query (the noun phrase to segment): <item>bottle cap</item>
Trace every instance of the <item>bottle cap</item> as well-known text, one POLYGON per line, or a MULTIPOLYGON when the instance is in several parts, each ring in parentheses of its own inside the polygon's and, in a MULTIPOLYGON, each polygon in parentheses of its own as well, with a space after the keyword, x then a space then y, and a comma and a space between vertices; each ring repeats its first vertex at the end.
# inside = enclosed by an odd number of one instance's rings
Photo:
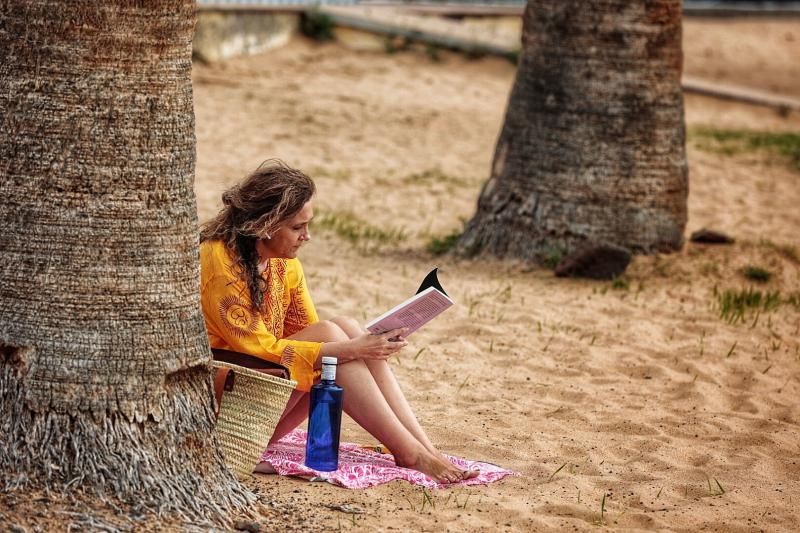
POLYGON ((322 357, 322 366, 321 379, 324 380, 331 381, 335 380, 336 371, 337 369, 337 357, 322 357))

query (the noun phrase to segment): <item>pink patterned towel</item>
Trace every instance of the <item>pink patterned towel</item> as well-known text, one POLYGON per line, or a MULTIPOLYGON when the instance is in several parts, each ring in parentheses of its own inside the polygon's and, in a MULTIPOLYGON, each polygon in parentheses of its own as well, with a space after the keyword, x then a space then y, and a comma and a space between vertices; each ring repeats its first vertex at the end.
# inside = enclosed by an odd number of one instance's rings
POLYGON ((303 465, 305 453, 306 431, 296 429, 271 446, 261 457, 261 461, 270 462, 279 475, 300 477, 315 481, 324 481, 351 489, 366 488, 395 480, 404 480, 410 483, 431 488, 443 488, 467 485, 487 484, 516 473, 488 463, 470 461, 448 455, 451 462, 462 469, 480 470, 480 474, 476 477, 462 482, 450 484, 440 484, 421 472, 406 468, 396 466, 391 455, 370 450, 353 443, 340 443, 339 460, 339 469, 334 472, 318 472, 303 465))

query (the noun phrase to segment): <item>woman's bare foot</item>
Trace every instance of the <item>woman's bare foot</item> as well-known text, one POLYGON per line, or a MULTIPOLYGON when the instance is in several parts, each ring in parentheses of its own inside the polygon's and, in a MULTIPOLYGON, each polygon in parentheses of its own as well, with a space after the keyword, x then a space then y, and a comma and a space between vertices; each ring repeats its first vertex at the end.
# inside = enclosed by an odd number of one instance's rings
POLYGON ((415 460, 407 462, 401 460, 396 457, 394 462, 399 466, 410 468, 422 472, 439 483, 453 483, 459 481, 460 477, 448 467, 439 459, 426 450, 419 453, 415 460))
POLYGON ((404 462, 397 458, 394 459, 397 465, 419 471, 427 475, 439 483, 455 483, 463 480, 470 479, 478 475, 477 471, 463 471, 458 468, 447 460, 431 453, 426 449, 420 452, 415 460, 404 462))
POLYGON ((263 461, 259 463, 254 469, 253 473, 268 474, 275 474, 277 473, 273 466, 269 462, 263 461))
POLYGON ((438 455, 442 458, 440 460, 444 463, 447 469, 455 475, 458 476, 458 481, 462 481, 466 480, 471 479, 479 475, 479 471, 475 470, 463 470, 458 467, 452 463, 445 457, 441 454, 438 455))
POLYGON ((476 477, 480 474, 480 470, 462 470, 462 480, 466 480, 471 479, 476 477))
POLYGON ((464 480, 471 479, 478 476, 480 472, 476 470, 462 470, 452 464, 446 456, 432 446, 425 446, 426 450, 428 450, 431 454, 440 459, 444 462, 451 471, 457 472, 460 476, 460 480, 464 480))

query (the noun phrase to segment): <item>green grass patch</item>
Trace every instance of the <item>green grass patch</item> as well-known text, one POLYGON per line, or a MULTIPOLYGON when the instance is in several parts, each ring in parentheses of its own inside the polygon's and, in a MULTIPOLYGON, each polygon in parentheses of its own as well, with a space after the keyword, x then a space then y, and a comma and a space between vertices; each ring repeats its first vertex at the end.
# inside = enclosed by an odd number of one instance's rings
POLYGON ((784 301, 785 304, 792 306, 795 310, 800 311, 800 291, 789 295, 784 301))
POLYGON ((301 18, 300 29, 303 34, 314 40, 322 42, 334 40, 334 27, 335 25, 333 17, 316 9, 304 12, 301 18))
POLYGON ((436 256, 439 256, 447 253, 454 249, 463 233, 463 230, 457 230, 440 237, 436 236, 432 236, 426 247, 429 252, 436 256))
POLYGON ((504 56, 508 61, 514 65, 518 65, 521 52, 518 48, 514 50, 509 52, 504 56))
POLYGON ((756 151, 767 151, 779 155, 787 160, 793 169, 800 171, 800 133, 782 132, 784 133, 763 132, 747 130, 737 130, 719 129, 708 127, 689 128, 688 134, 689 140, 695 142, 698 148, 726 155, 731 155, 756 151))
POLYGON ((461 224, 461 229, 455 229, 444 235, 439 236, 435 235, 430 236, 426 247, 427 251, 436 256, 443 255, 455 249, 466 228, 468 221, 466 218, 460 218, 461 224))
POLYGON ((762 267, 752 265, 748 265, 743 267, 741 271, 743 276, 749 280, 760 283, 765 283, 769 281, 772 277, 772 273, 768 270, 762 267))
POLYGON ((425 53, 429 59, 433 62, 437 62, 437 63, 442 61, 441 52, 440 48, 438 46, 431 44, 425 44, 425 53))
POLYGON ((715 262, 711 261, 704 264, 700 267, 700 273, 707 276, 711 276, 720 277, 720 272, 719 265, 715 262))
POLYGON ((314 226, 322 230, 331 231, 340 237, 350 242, 363 251, 369 251, 384 248, 394 247, 403 242, 409 237, 403 227, 391 227, 385 228, 376 226, 348 211, 338 211, 336 212, 325 212, 314 221, 314 226))
POLYGON ((401 183, 409 185, 426 185, 436 183, 441 183, 461 186, 466 185, 471 185, 469 180, 461 177, 453 176, 447 174, 436 167, 435 169, 429 169, 419 173, 411 174, 401 178, 401 183))
POLYGON ((547 245, 539 254, 541 264, 547 268, 554 269, 560 262, 564 255, 564 250, 557 246, 551 245, 547 245))
POLYGON ((721 318, 729 323, 734 324, 745 321, 750 311, 766 312, 771 311, 783 303, 789 303, 782 300, 779 291, 774 291, 764 292, 751 288, 735 290, 736 289, 729 289, 719 292, 715 287, 714 292, 717 302, 716 302, 721 318))
POLYGON ((611 287, 616 290, 623 290, 627 291, 630 287, 630 281, 626 276, 622 275, 614 278, 611 283, 611 287))

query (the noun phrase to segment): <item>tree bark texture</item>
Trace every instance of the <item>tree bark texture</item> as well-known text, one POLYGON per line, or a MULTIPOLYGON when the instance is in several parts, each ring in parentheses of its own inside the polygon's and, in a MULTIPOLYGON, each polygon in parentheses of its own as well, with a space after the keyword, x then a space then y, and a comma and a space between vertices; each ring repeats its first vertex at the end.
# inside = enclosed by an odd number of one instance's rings
POLYGON ((214 438, 209 348, 199 304, 198 236, 193 181, 195 149, 191 72, 191 44, 195 8, 193 0, 87 1, 0 0, 0 328, 0 479, 7 489, 25 485, 68 486, 96 491, 151 510, 174 511, 189 517, 216 517, 252 499, 226 468, 214 438))
POLYGON ((519 67, 496 148, 491 174, 480 194, 477 211, 459 242, 459 250, 470 255, 481 253, 537 261, 553 250, 568 253, 589 243, 611 243, 642 253, 676 250, 681 247, 686 220, 688 183, 681 85, 681 0, 544 0, 528 2, 524 15, 522 48, 519 67))

